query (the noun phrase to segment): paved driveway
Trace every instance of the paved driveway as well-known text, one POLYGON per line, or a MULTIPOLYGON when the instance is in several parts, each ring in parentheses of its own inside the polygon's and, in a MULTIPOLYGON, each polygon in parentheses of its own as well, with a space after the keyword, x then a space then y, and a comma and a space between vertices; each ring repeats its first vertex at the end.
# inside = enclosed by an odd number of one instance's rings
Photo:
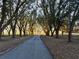
POLYGON ((11 51, 5 54, 0 56, 0 59, 52 59, 52 57, 49 53, 47 49, 41 40, 39 36, 34 36, 34 37, 26 41, 22 44, 17 47, 11 51))

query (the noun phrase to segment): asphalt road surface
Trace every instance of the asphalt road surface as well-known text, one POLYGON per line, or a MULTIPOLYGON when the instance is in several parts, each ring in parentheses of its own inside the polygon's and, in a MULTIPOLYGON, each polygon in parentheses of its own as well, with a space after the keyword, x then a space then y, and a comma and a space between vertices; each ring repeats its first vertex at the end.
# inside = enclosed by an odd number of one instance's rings
POLYGON ((18 46, 12 50, 3 55, 0 56, 0 59, 53 59, 49 52, 41 40, 39 36, 34 36, 34 37, 28 40, 27 40, 22 44, 18 46))

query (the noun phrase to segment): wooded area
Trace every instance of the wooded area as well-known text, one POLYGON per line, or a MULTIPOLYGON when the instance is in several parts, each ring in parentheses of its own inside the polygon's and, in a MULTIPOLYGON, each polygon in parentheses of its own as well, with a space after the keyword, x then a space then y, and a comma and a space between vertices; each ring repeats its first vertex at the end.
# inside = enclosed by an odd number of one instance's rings
POLYGON ((14 38, 16 35, 16 30, 18 27, 19 31, 19 36, 22 36, 22 32, 24 36, 27 35, 26 30, 28 26, 27 26, 29 23, 29 27, 30 35, 33 35, 33 27, 36 22, 37 22, 42 26, 43 30, 46 34, 47 36, 54 36, 54 32, 55 33, 55 37, 58 38, 59 36, 59 31, 62 31, 62 36, 64 32, 68 33, 68 42, 71 42, 72 32, 75 32, 73 31, 77 32, 79 31, 79 29, 76 31, 74 29, 76 21, 78 21, 79 19, 79 1, 77 0, 0 0, 0 38, 1 40, 1 36, 5 34, 1 34, 5 31, 3 30, 7 30, 9 37, 11 34, 11 30, 12 32, 12 37, 14 38), (51 32, 51 35, 50 34, 51 32))

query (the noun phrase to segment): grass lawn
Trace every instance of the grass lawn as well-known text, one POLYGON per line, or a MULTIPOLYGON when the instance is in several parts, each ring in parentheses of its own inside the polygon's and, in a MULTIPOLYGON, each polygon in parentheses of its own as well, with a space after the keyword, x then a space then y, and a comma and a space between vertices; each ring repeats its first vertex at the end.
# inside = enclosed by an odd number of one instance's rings
POLYGON ((23 40, 26 40, 32 37, 32 36, 21 37, 17 37, 13 38, 6 36, 8 37, 2 37, 3 41, 0 41, 0 54, 2 54, 9 51, 6 50, 10 49, 10 50, 14 48, 23 42, 25 41, 23 40))
POLYGON ((58 39, 51 37, 45 36, 43 36, 41 37, 43 41, 50 51, 54 56, 55 59, 79 59, 79 37, 77 36, 73 36, 72 38, 72 42, 70 43, 67 42, 67 36, 63 36, 61 39, 61 37, 58 39))

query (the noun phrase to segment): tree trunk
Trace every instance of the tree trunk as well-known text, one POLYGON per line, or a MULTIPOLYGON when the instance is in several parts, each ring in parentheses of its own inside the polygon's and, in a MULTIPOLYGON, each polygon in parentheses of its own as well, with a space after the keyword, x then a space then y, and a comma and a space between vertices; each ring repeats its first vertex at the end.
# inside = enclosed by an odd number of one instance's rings
POLYGON ((10 30, 8 33, 9 37, 10 35, 10 30))
POLYGON ((51 36, 54 36, 54 30, 51 34, 51 36))
POLYGON ((25 37, 26 33, 25 30, 23 32, 25 37))
POLYGON ((12 32, 12 38, 15 38, 16 33, 15 35, 16 24, 17 22, 16 20, 14 26, 12 22, 11 24, 12 32))
POLYGON ((59 24, 55 30, 56 32, 56 38, 60 37, 59 36, 59 31, 60 27, 59 24))
POLYGON ((0 27, 0 40, 2 40, 1 35, 2 37, 2 31, 3 31, 0 27))
POLYGON ((60 37, 59 36, 59 29, 56 29, 56 38, 60 37))
POLYGON ((15 29, 12 29, 12 38, 15 38, 15 29))
POLYGON ((54 28, 53 33, 51 29, 51 36, 54 36, 55 28, 54 28))
POLYGON ((68 42, 71 42, 72 33, 73 27, 72 28, 72 23, 70 23, 69 30, 68 38, 68 42))
POLYGON ((68 38, 68 42, 71 42, 71 38, 72 32, 73 31, 69 30, 68 38))
POLYGON ((20 36, 22 36, 22 29, 18 30, 20 31, 20 36))
POLYGON ((0 40, 3 40, 1 38, 2 34, 1 30, 0 32, 0 40))

